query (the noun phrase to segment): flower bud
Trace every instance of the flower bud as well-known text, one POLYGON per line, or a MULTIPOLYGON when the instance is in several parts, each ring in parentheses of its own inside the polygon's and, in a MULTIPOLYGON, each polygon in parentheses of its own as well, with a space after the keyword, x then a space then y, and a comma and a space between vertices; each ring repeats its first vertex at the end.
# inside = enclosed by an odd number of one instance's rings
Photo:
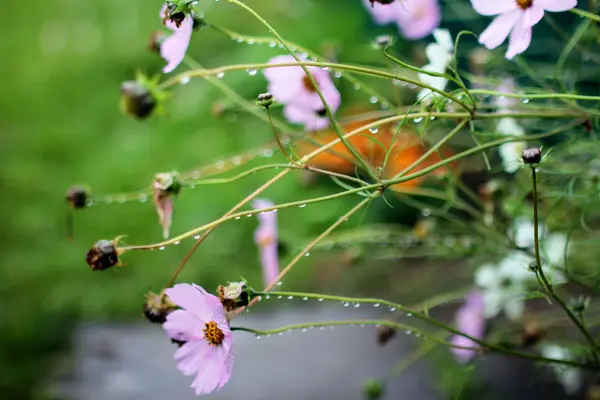
POLYGON ((363 391, 365 399, 370 400, 378 400, 382 398, 384 394, 384 385, 382 381, 376 379, 372 379, 367 381, 363 385, 363 391))
POLYGON ((89 193, 83 188, 79 186, 72 186, 67 192, 66 199, 68 203, 72 208, 77 209, 81 209, 86 207, 88 199, 90 199, 89 193))
POLYGON ((257 105, 266 108, 270 107, 273 103, 274 101, 273 96, 272 94, 267 92, 268 93, 263 93, 258 95, 257 101, 257 105))
POLYGON ((148 292, 146 296, 146 301, 144 304, 144 314, 149 321, 153 323, 162 323, 166 322, 166 318, 168 314, 176 309, 176 306, 172 303, 171 303, 166 295, 159 295, 152 292, 148 292))
POLYGON ((382 326, 377 327, 377 340, 378 344, 382 346, 386 344, 388 342, 395 337, 397 331, 393 328, 385 325, 380 325, 382 326))
POLYGON ((100 240, 89 250, 86 256, 86 261, 93 271, 102 271, 107 269, 116 265, 120 265, 119 254, 120 252, 117 246, 116 241, 100 240))
POLYGON ((217 289, 218 296, 226 311, 231 311, 237 308, 247 306, 249 302, 249 295, 247 286, 245 282, 235 282, 231 283, 228 283, 228 286, 220 285, 217 289))
POLYGON ((149 89, 138 82, 134 81, 127 81, 122 84, 121 88, 122 98, 122 107, 126 113, 139 119, 143 119, 149 116, 155 108, 157 103, 156 99, 149 89))
POLYGON ((393 43, 393 37, 389 35, 382 35, 375 38, 375 47, 381 48, 385 48, 392 45, 393 43))
POLYGON ((531 148, 523 150, 522 154, 522 158, 525 164, 536 164, 540 163, 541 159, 541 152, 539 148, 531 148))

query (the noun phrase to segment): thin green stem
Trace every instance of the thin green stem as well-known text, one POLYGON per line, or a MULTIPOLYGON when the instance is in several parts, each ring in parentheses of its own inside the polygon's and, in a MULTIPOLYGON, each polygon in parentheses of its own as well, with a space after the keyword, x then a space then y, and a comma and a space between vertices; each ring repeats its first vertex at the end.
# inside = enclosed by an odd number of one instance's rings
POLYGON ((600 101, 600 96, 592 96, 564 93, 531 94, 523 93, 511 93, 499 92, 490 90, 482 89, 474 89, 470 91, 473 94, 485 94, 493 96, 502 96, 510 98, 514 98, 534 100, 539 99, 566 99, 575 100, 596 101, 600 101))
POLYGON ((268 117, 268 121, 274 136, 274 138, 279 148, 282 153, 288 160, 291 164, 296 165, 300 165, 290 157, 283 146, 278 135, 274 125, 272 115, 270 111, 269 107, 265 107, 268 117))
POLYGON ((540 253, 539 235, 538 194, 536 172, 536 166, 531 166, 533 193, 534 241, 534 245, 536 265, 536 271, 542 284, 542 286, 547 292, 563 309, 569 318, 580 331, 584 337, 592 347, 592 354, 597 364, 600 364, 600 360, 597 353, 598 349, 598 345, 580 319, 577 318, 571 309, 556 292, 551 284, 545 275, 542 265, 540 253))
POLYGON ((573 13, 592 20, 598 22, 600 22, 600 16, 591 12, 590 12, 576 8, 574 8, 569 11, 573 13))

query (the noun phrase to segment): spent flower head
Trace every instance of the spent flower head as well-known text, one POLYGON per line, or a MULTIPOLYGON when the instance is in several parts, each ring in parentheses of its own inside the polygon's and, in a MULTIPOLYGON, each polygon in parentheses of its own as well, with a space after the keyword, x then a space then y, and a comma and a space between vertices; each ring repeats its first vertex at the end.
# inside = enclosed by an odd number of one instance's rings
POLYGON ((172 72, 183 60, 187 51, 195 25, 193 13, 190 11, 186 12, 172 2, 167 2, 163 7, 160 14, 163 19, 164 25, 174 33, 162 40, 160 44, 160 55, 167 61, 167 65, 163 69, 164 73, 172 72))
POLYGON ((233 341, 233 335, 228 324, 223 306, 217 297, 208 293, 200 286, 189 284, 179 284, 164 291, 170 302, 181 308, 168 314, 167 319, 163 326, 169 337, 178 342, 184 342, 175 353, 174 357, 178 364, 178 369, 186 376, 195 374, 195 378, 191 385, 195 390, 197 395, 203 395, 208 394, 223 387, 230 378, 234 363, 234 356, 232 351, 233 341))
POLYGON ((156 174, 151 185, 154 193, 153 199, 159 219, 159 223, 163 226, 163 237, 168 239, 174 207, 173 196, 178 195, 181 189, 181 185, 178 179, 178 172, 169 172, 167 173, 160 173, 156 174))
POLYGON ((119 258, 122 253, 118 246, 118 239, 111 240, 101 240, 95 243, 89 250, 86 255, 86 261, 93 271, 102 271, 112 267, 122 265, 119 258))

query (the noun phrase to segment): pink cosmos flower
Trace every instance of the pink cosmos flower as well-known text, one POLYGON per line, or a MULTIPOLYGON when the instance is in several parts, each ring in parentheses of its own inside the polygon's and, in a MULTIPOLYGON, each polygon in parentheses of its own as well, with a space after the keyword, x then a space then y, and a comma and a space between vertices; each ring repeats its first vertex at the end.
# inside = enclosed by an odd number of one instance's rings
MULTIPOLYGON (((174 22, 168 19, 165 20, 165 26, 174 32, 162 42, 160 46, 160 55, 167 61, 167 65, 163 69, 163 73, 170 73, 183 61, 192 36, 194 23, 192 15, 186 15, 185 18, 178 27, 174 22)), ((161 19, 164 19, 166 7, 166 4, 162 9, 160 15, 161 19)))
MULTIPOLYGON (((258 214, 259 226, 255 232, 254 238, 255 242, 259 248, 264 282, 266 286, 272 283, 277 279, 279 272, 278 242, 277 231, 277 216, 275 211, 258 214)), ((256 199, 253 203, 253 209, 261 209, 274 206, 274 203, 265 199, 256 199)))
MULTIPOLYGON (((329 124, 329 120, 326 116, 324 105, 311 81, 300 66, 289 66, 285 67, 268 68, 263 71, 268 83, 268 90, 277 101, 285 105, 284 114, 290 122, 304 124, 307 130, 312 131, 326 128, 329 124)), ((331 79, 328 72, 318 67, 306 67, 313 76, 331 111, 335 113, 341 104, 341 96, 331 79)), ((297 61, 290 55, 281 55, 270 60, 269 64, 293 63, 297 61)))
POLYGON ((542 19, 545 11, 554 12, 561 12, 574 8, 577 4, 577 0, 471 0, 473 7, 479 14, 489 16, 498 15, 480 36, 479 42, 489 49, 494 49, 501 45, 510 34, 508 50, 506 54, 506 59, 512 59, 515 55, 523 53, 530 45, 532 33, 532 27, 542 19))
MULTIPOLYGON (((455 319, 456 328, 460 331, 472 337, 479 339, 483 337, 484 333, 486 320, 484 314, 485 304, 483 296, 479 291, 473 291, 466 297, 465 302, 457 312, 455 319)), ((461 363, 466 363, 477 354, 475 350, 456 348, 452 348, 451 350, 457 360, 461 363)), ((459 335, 454 335, 451 340, 454 345, 468 347, 478 347, 478 344, 469 339, 459 335)))
POLYGON ((372 15, 377 24, 383 25, 394 22, 397 24, 402 36, 408 39, 415 40, 423 38, 431 34, 433 30, 439 26, 441 19, 441 11, 437 0, 397 0, 389 4, 385 4, 377 3, 371 4, 370 0, 363 0, 363 2, 372 15))
POLYGON ((175 353, 174 357, 178 364, 178 369, 186 376, 197 374, 191 385, 196 391, 197 395, 208 394, 223 387, 230 378, 234 362, 234 357, 232 352, 233 336, 228 324, 223 306, 217 297, 208 293, 200 286, 188 284, 179 284, 164 291, 171 302, 182 309, 171 312, 163 326, 170 338, 184 343, 175 353))

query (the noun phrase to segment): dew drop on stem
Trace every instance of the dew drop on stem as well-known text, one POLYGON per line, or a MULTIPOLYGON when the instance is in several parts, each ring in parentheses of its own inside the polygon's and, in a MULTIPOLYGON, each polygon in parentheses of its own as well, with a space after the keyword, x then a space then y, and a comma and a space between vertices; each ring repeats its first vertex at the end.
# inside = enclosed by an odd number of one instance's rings
POLYGON ((258 72, 257 69, 253 68, 249 68, 247 71, 250 76, 255 76, 257 73, 258 72))
POLYGON ((372 96, 370 99, 370 103, 372 104, 376 104, 379 100, 376 96, 372 96))
POLYGON ((377 134, 379 130, 379 127, 376 126, 374 127, 369 128, 369 132, 373 134, 377 134))

